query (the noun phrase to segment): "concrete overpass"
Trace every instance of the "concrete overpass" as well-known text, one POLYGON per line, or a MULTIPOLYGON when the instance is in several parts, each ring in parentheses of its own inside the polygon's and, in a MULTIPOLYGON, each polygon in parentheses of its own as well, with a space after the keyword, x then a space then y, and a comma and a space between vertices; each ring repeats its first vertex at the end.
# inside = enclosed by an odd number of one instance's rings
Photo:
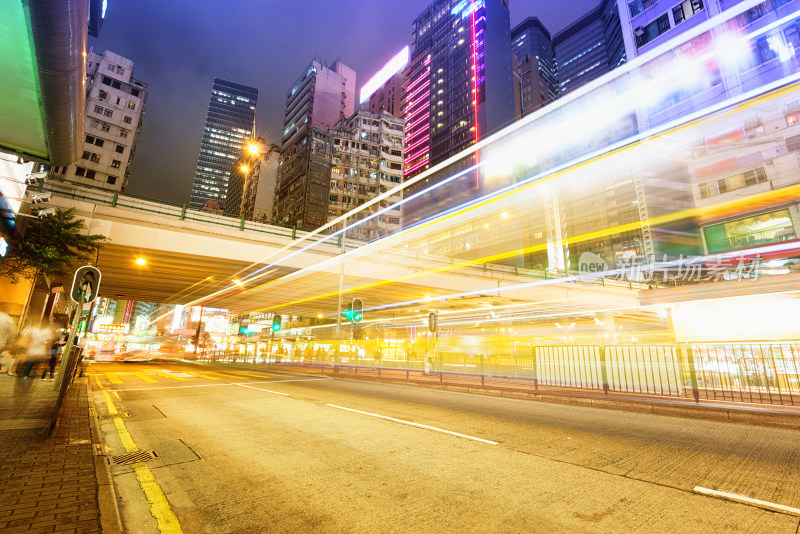
POLYGON ((185 209, 187 208, 80 186, 51 182, 46 187, 54 193, 51 205, 62 208, 76 207, 78 217, 85 219, 90 232, 107 236, 110 240, 95 259, 103 274, 101 293, 106 297, 181 304, 200 303, 233 311, 260 310, 307 316, 336 316, 340 283, 345 290, 345 302, 353 296, 363 297, 366 306, 391 316, 401 309, 450 309, 519 304, 529 311, 547 312, 573 310, 577 313, 598 307, 631 309, 637 307, 637 290, 624 284, 579 283, 545 279, 543 273, 496 264, 461 264, 450 258, 423 255, 405 250, 402 244, 414 235, 397 235, 371 244, 349 240, 343 255, 337 237, 315 236, 287 228, 185 209), (147 260, 146 266, 136 264, 138 257, 147 260))

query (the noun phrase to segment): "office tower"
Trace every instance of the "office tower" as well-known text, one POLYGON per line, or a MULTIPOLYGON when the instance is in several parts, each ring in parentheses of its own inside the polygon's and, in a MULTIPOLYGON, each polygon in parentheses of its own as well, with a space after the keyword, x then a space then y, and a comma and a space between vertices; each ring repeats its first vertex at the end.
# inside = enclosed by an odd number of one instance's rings
POLYGON ((133 62, 108 50, 101 55, 89 50, 87 57, 87 89, 83 153, 77 162, 68 166, 58 166, 50 168, 50 176, 114 190, 125 191, 144 113, 147 94, 147 84, 133 78, 133 62))
MULTIPOLYGON (((347 120, 340 121, 328 134, 331 144, 331 167, 328 212, 328 221, 332 220, 402 183, 403 179, 403 120, 386 113, 377 114, 361 110, 347 120)), ((367 241, 382 237, 400 229, 400 207, 394 205, 402 199, 402 193, 398 192, 379 205, 372 206, 368 212, 359 213, 357 217, 361 219, 385 207, 390 208, 386 212, 358 225, 348 234, 367 241)), ((348 220, 348 225, 356 221, 348 220)))
POLYGON ((402 85, 403 77, 402 73, 408 63, 410 51, 410 47, 406 46, 379 70, 360 90, 360 109, 365 109, 373 113, 388 113, 396 117, 402 117, 402 85))
POLYGON ((258 90, 254 88, 219 78, 214 78, 209 106, 201 143, 197 166, 189 205, 195 209, 201 209, 211 201, 223 206, 232 164, 243 154, 245 142, 253 137, 258 90))
MULTIPOLYGON (((514 120, 514 85, 511 54, 508 0, 435 0, 413 22, 411 57, 404 75, 404 109, 406 143, 405 178, 410 178, 451 157, 514 120)), ((418 184, 411 187, 411 193, 427 185, 418 184)))
POLYGON ((325 132, 341 120, 352 115, 354 111, 356 73, 338 59, 328 67, 315 59, 309 64, 287 93, 280 161, 275 196, 275 217, 277 222, 293 225, 305 229, 315 229, 327 221, 328 196, 330 173, 330 156, 315 150, 315 142, 325 143, 327 139, 325 132))
POLYGON ((601 76, 625 63, 627 57, 617 5, 617 0, 602 0, 600 5, 555 35, 552 42, 558 76, 559 96, 563 96, 573 90, 601 76))
POLYGON ((558 95, 557 79, 554 62, 551 34, 537 17, 528 17, 511 31, 512 52, 516 61, 516 67, 515 71, 519 80, 519 92, 520 116, 525 116, 556 99, 558 95))

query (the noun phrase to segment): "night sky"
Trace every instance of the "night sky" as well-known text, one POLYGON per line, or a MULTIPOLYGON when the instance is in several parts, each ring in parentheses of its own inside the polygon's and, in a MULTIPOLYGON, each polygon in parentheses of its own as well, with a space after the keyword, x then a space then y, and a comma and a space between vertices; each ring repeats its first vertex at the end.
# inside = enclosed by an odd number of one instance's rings
MULTIPOLYGON (((170 0, 110 0, 100 39, 89 39, 96 53, 110 50, 134 61, 134 77, 148 84, 149 92, 146 111, 128 186, 128 193, 179 203, 188 202, 213 78, 217 76, 258 88, 257 133, 270 142, 279 142, 286 92, 314 56, 329 64, 338 57, 358 73, 358 88, 392 56, 410 41, 412 21, 432 0, 170 0)), ((510 0, 512 27, 528 16, 538 16, 553 34, 598 5, 601 0, 510 0)))

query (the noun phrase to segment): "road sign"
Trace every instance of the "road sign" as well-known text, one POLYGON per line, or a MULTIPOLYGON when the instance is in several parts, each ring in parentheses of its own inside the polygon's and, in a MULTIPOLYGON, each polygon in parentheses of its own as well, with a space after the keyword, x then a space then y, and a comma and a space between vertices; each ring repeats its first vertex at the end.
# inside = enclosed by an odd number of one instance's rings
POLYGON ((70 296, 71 300, 77 304, 83 304, 93 302, 97 296, 101 279, 101 273, 97 268, 87 265, 76 270, 71 287, 70 296))

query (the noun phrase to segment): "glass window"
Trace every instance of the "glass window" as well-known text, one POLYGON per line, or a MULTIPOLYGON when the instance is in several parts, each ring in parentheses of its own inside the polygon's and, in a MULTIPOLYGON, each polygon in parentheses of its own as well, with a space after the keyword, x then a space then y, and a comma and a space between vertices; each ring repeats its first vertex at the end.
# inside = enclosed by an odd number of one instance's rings
POLYGON ((90 157, 90 160, 95 163, 99 163, 100 161, 100 155, 93 153, 92 153, 90 157))
POLYGON ((108 93, 106 91, 100 90, 99 93, 99 98, 101 99, 105 99, 108 97, 108 93))
POLYGON ((118 153, 124 153, 125 146, 117 144, 115 148, 115 151, 118 153))
POLYGON ((112 160, 111 167, 114 168, 120 168, 121 162, 118 160, 112 160))
POLYGON ((132 122, 132 118, 128 116, 125 116, 124 119, 124 123, 129 124, 133 123, 132 122))
POLYGON ((95 105, 94 110, 95 113, 102 114, 104 110, 103 106, 95 105))
POLYGON ((709 253, 717 253, 796 239, 796 235, 788 209, 776 211, 740 219, 727 223, 710 226, 703 229, 709 253))
POLYGON ((136 104, 135 102, 131 101, 129 101, 128 104, 128 109, 133 110, 135 110, 136 104))
POLYGON ((107 179, 107 183, 113 185, 116 183, 117 179, 117 177, 113 176, 109 176, 107 179))
POLYGON ((113 110, 109 109, 107 109, 104 111, 104 115, 107 117, 112 117, 113 115, 113 110))

